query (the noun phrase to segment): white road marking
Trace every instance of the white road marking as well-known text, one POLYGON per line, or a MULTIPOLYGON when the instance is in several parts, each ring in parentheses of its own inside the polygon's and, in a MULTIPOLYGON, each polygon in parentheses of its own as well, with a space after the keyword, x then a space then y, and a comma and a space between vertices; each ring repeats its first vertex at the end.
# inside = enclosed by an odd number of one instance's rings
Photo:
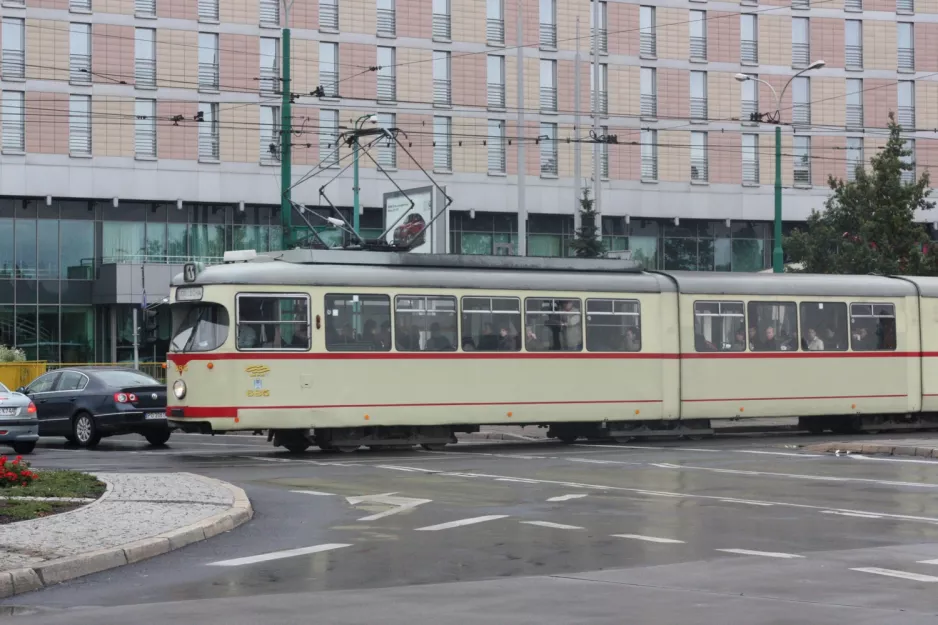
POLYGON ((639 489, 633 489, 633 493, 654 496, 674 498, 679 498, 685 496, 677 493, 644 490, 639 489))
POLYGON ((705 448, 695 448, 664 446, 657 447, 655 446, 646 446, 618 444, 599 444, 575 443, 574 446, 581 447, 602 447, 610 450, 623 449, 636 449, 662 451, 663 450, 688 451, 714 453, 718 453, 725 450, 705 448))
POLYGON ((786 456, 793 457, 802 457, 806 458, 823 457, 823 454, 814 454, 802 453, 782 452, 755 450, 728 450, 733 453, 742 453, 764 455, 786 456))
POLYGON ((868 478, 856 478, 820 475, 798 474, 775 472, 769 472, 735 469, 729 469, 683 465, 678 465, 666 463, 655 463, 651 465, 659 468, 708 472, 725 474, 757 476, 780 477, 815 481, 825 481, 841 483, 850 482, 894 486, 929 488, 938 488, 938 483, 928 483, 885 480, 879 480, 868 478))
POLYGON ((351 546, 350 544, 324 544, 310 547, 289 550, 273 552, 265 554, 209 563, 208 566, 220 566, 227 567, 238 566, 294 557, 328 551, 351 546))
POLYGON ((906 579, 914 581, 933 583, 938 582, 938 577, 902 571, 872 567, 866 567, 862 568, 853 568, 849 570, 867 573, 892 577, 906 579))
POLYGON ((558 496, 549 498, 545 501, 552 502, 559 502, 564 501, 586 497, 588 494, 567 494, 569 495, 558 496))
POLYGON ((397 493, 386 493, 377 495, 350 497, 346 498, 349 504, 354 505, 358 505, 362 503, 376 503, 390 506, 394 506, 389 510, 371 515, 358 519, 358 521, 372 521, 387 517, 401 512, 415 508, 420 505, 431 502, 433 500, 425 499, 398 497, 393 496, 397 493))
POLYGON ((533 484, 538 483, 534 480, 526 478, 498 478, 494 481, 509 482, 524 483, 533 484))
POLYGON ((877 514, 857 512, 844 512, 833 510, 825 510, 821 512, 824 514, 844 516, 860 518, 880 519, 883 517, 877 514))
POLYGON ((524 524, 556 529, 579 530, 585 529, 583 527, 549 522, 545 521, 523 521, 520 523, 524 524))
POLYGON ((292 490, 289 492, 300 494, 304 494, 318 496, 333 496, 334 493, 323 492, 319 491, 307 490, 292 490))
POLYGON ((717 549, 717 551, 742 555, 747 555, 767 557, 775 558, 788 559, 805 558, 801 555, 776 552, 768 552, 740 549, 717 549))
POLYGON ((423 472, 432 473, 438 473, 438 471, 430 470, 419 468, 408 467, 404 467, 393 465, 376 465, 377 468, 409 472, 425 473, 423 472))
POLYGON ((766 507, 770 507, 775 504, 770 503, 757 501, 738 499, 729 498, 725 498, 720 500, 721 502, 728 503, 737 503, 741 504, 759 506, 766 507))
POLYGON ((476 524, 508 517, 510 515, 488 515, 471 518, 418 528, 414 531, 436 531, 476 524))
POLYGON ((592 459, 582 458, 566 458, 564 459, 570 462, 574 462, 594 464, 604 464, 627 465, 640 465, 644 463, 609 460, 592 459))
POLYGON ((931 560, 919 561, 918 563, 922 564, 937 565, 938 565, 938 559, 934 559, 936 560, 931 560))
POLYGON ((938 465, 938 461, 934 460, 920 460, 901 458, 888 458, 867 456, 860 454, 851 454, 845 457, 861 460, 868 460, 884 462, 912 463, 915 464, 926 464, 934 466, 938 465))
POLYGON ((631 539, 647 542, 666 544, 682 544, 686 541, 659 537, 641 535, 627 534, 616 534, 612 537, 631 539))

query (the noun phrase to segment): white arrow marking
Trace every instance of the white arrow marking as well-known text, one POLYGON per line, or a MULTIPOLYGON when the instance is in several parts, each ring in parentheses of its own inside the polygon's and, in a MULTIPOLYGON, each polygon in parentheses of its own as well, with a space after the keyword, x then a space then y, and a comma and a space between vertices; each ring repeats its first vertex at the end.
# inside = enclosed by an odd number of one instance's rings
POLYGON ((422 504, 429 503, 433 500, 401 497, 395 497, 395 492, 375 495, 352 497, 347 497, 348 503, 352 505, 358 505, 362 503, 374 503, 392 506, 390 510, 360 518, 359 521, 373 521, 414 508, 422 504))
POLYGON ((570 494, 566 495, 554 497, 547 499, 548 502, 557 502, 564 501, 586 497, 586 494, 570 494))
POLYGON ((760 556, 764 557, 788 559, 805 558, 801 555, 776 552, 768 552, 740 549, 716 549, 718 551, 742 555, 760 556))

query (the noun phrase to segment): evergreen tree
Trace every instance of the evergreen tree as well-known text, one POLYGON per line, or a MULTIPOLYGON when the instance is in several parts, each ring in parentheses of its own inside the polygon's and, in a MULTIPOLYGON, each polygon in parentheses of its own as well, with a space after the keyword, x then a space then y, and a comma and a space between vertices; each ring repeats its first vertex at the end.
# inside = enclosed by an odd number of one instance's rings
POLYGON ((884 148, 871 159, 870 168, 857 167, 855 181, 849 182, 831 177, 828 182, 832 192, 826 201, 824 213, 814 211, 808 220, 806 229, 795 230, 785 241, 785 249, 791 261, 802 263, 804 272, 829 274, 938 275, 938 246, 933 246, 924 225, 914 222, 915 210, 931 210, 935 204, 927 199, 931 192, 928 172, 924 172, 917 180, 903 182, 902 173, 914 170, 914 165, 907 161, 912 152, 905 149, 900 127, 889 113, 889 138, 884 148))
POLYGON ((574 252, 575 256, 582 258, 590 258, 603 257, 605 250, 601 238, 598 234, 598 228, 596 222, 598 214, 594 209, 594 201, 590 196, 589 188, 584 188, 580 202, 580 225, 570 245, 574 252))

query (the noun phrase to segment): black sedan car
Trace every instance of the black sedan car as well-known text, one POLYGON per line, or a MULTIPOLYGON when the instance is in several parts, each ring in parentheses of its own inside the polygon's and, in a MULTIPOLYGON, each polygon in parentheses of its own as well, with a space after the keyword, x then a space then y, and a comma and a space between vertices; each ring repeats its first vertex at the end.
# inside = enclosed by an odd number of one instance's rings
POLYGON ((26 387, 17 390, 33 400, 38 413, 40 436, 63 436, 73 443, 85 447, 95 447, 103 437, 131 433, 142 434, 151 445, 158 446, 167 443, 171 432, 166 419, 166 385, 134 369, 124 368, 84 367, 56 370, 39 377, 26 387))

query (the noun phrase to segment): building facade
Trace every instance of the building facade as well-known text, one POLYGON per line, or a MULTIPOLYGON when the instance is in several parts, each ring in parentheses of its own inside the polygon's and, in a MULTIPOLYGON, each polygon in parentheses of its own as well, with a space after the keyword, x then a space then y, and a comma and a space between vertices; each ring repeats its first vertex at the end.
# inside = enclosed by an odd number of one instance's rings
MULTIPOLYGON (((603 238, 610 250, 630 250, 650 268, 755 271, 771 265, 775 126, 751 120, 754 113, 781 113, 785 228, 823 207, 829 176, 848 178, 885 143, 889 113, 904 127, 918 173, 938 163, 938 0, 599 1, 597 22, 592 1, 578 0, 295 0, 288 16, 277 0, 1 0, 0 341, 25 347, 31 356, 60 361, 126 360, 132 350, 131 310, 146 294, 152 304, 169 289, 163 278, 144 279, 151 267, 173 268, 190 259, 216 261, 226 249, 276 249, 280 245, 281 27, 287 20, 292 30, 291 76, 294 200, 313 208, 333 203, 351 220, 351 151, 337 142, 339 134, 372 113, 382 127, 400 128, 401 146, 378 140, 361 158, 362 229, 373 237, 384 230, 383 196, 396 188, 376 167, 380 164, 401 188, 427 187, 426 169, 454 200, 442 223, 452 253, 492 254, 518 249, 519 172, 523 172, 527 254, 565 255, 574 232, 578 182, 589 187, 598 172, 603 238), (143 278, 122 282, 111 265, 132 265, 143 278), (592 129, 616 142, 595 144, 592 129), (598 43, 598 72, 592 66, 592 42, 598 43)), ((158 340, 143 347, 144 358, 162 359, 169 327, 161 318, 158 340)), ((320 236, 336 242, 342 233, 325 227, 320 236)))

